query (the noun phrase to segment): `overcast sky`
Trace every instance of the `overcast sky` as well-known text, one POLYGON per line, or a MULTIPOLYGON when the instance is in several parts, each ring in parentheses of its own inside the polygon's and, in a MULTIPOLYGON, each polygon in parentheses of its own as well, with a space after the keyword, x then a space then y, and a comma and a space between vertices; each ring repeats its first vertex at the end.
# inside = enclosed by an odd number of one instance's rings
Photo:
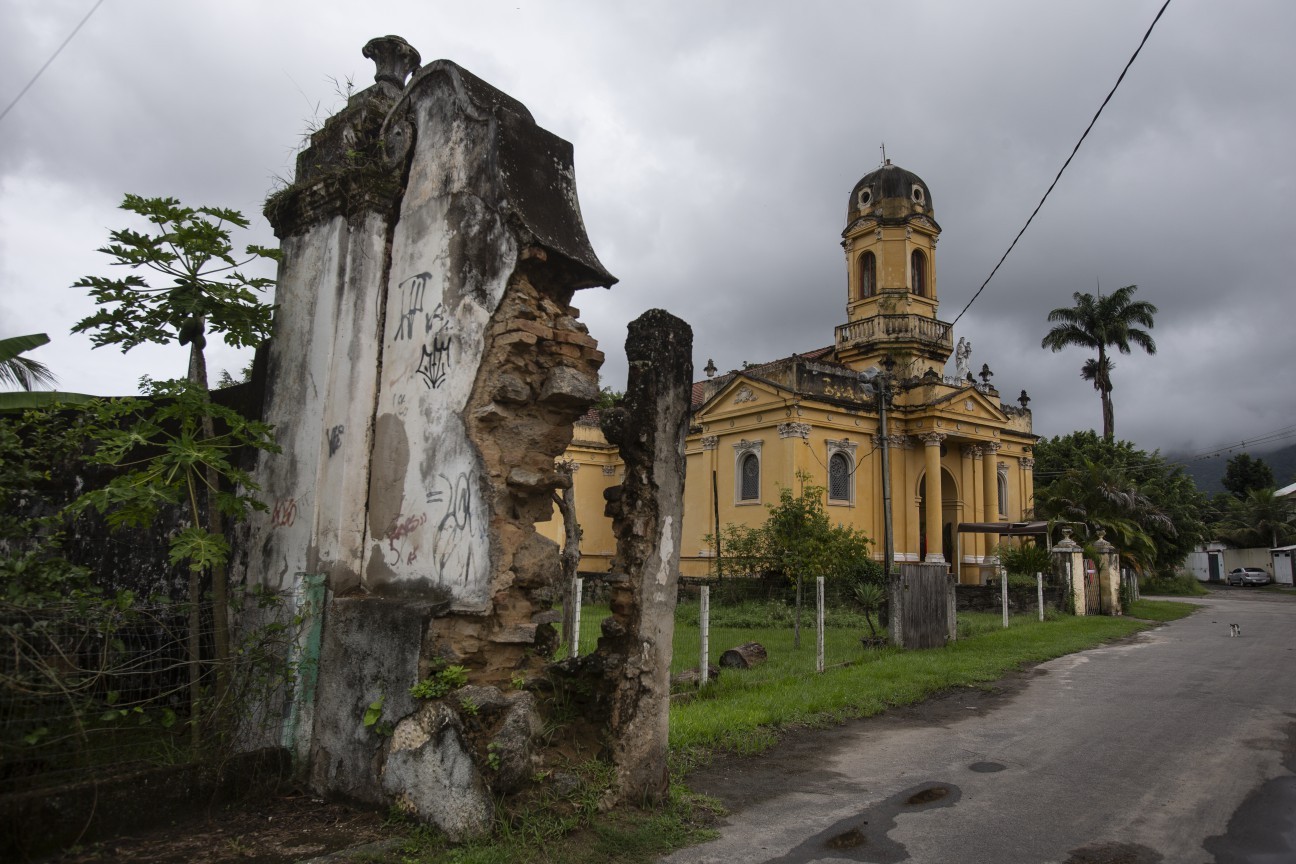
MULTIPOLYGON (((265 196, 292 175, 294 155, 308 131, 341 106, 348 82, 368 87, 374 70, 359 50, 373 35, 401 34, 428 60, 450 58, 525 103, 541 125, 573 143, 583 216, 595 249, 620 284, 577 294, 583 318, 608 355, 603 382, 623 389, 625 323, 651 307, 664 307, 693 325, 697 370, 711 357, 722 370, 828 345, 845 317, 845 263, 839 243, 850 189, 886 155, 926 180, 943 231, 936 266, 942 320, 953 321, 1019 230, 1147 29, 1162 0, 1076 0, 1072 2, 533 2, 337 2, 107 0, 0 125, 0 336, 46 331, 54 342, 32 354, 58 373, 63 389, 107 395, 133 393, 140 374, 175 378, 184 374, 186 349, 95 349, 68 329, 92 308, 73 281, 109 270, 98 252, 110 229, 133 224, 116 208, 125 192, 241 209, 255 224, 245 242, 276 243, 260 211, 265 196)), ((1156 304, 1156 354, 1116 357, 1114 402, 1117 435, 1166 452, 1196 451, 1295 426, 1296 230, 1296 5, 1288 0, 1175 0, 1053 195, 991 285, 954 329, 973 343, 972 366, 988 363, 1005 400, 1027 389, 1040 435, 1101 427, 1100 399, 1079 374, 1086 352, 1041 350, 1048 310, 1071 303, 1071 293, 1138 284, 1137 297, 1156 304)), ((0 5, 0 109, 9 103, 94 4, 94 0, 4 0, 0 5)), ((237 373, 246 358, 221 349, 208 362, 237 373)))

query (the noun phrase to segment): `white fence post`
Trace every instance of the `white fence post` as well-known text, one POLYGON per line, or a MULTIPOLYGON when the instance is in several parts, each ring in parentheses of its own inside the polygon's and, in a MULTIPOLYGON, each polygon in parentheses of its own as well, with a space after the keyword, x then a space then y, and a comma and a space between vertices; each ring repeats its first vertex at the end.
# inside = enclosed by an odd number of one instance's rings
POLYGON ((1037 599, 1039 620, 1043 622, 1045 618, 1044 607, 1043 585, 1042 580, 1042 573, 1037 572, 1037 599))
POLYGON ((699 612, 700 646, 699 687, 705 686, 709 679, 709 586, 703 585, 700 590, 700 608, 699 612))
POLYGON ((572 596, 573 600, 573 608, 572 625, 569 644, 569 657, 579 657, 579 644, 583 586, 583 579, 576 576, 573 580, 572 596))
POLYGON ((1008 578, 1006 569, 1000 566, 999 573, 1001 588, 1001 596, 1002 616, 1003 628, 1009 628, 1009 622, 1008 578))
POLYGON ((822 673, 825 667, 824 646, 824 626, 825 584, 824 577, 820 576, 816 578, 816 671, 822 673))

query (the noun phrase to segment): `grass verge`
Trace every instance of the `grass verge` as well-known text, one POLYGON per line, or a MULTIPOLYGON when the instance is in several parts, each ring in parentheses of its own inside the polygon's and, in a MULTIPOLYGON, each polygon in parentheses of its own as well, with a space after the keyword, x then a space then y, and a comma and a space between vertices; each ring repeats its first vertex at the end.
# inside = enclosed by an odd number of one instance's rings
POLYGON ((1166 622, 1181 619, 1194 613, 1198 607, 1191 604, 1172 601, 1139 599, 1132 604, 1130 615, 1136 618, 1160 622, 1166 622))
MULTIPOLYGON (((772 660, 749 672, 728 671, 690 700, 679 700, 671 710, 671 798, 653 811, 628 808, 600 813, 597 803, 612 780, 606 765, 592 762, 573 768, 566 784, 541 783, 537 795, 502 806, 493 837, 455 846, 434 830, 406 828, 410 836, 400 847, 364 859, 385 864, 646 864, 673 850, 701 842, 714 834, 711 827, 720 811, 715 802, 690 792, 681 781, 684 774, 720 751, 755 753, 772 746, 785 729, 827 725, 917 702, 954 687, 987 685, 1019 667, 1090 648, 1192 613, 1193 605, 1167 601, 1139 600, 1130 616, 1120 618, 1056 616, 1040 623, 1033 615, 1014 616, 1005 630, 997 613, 959 615, 960 640, 944 648, 918 652, 887 648, 862 651, 851 664, 807 675, 800 653, 813 653, 813 631, 803 635, 802 649, 793 649, 788 628, 734 628, 733 638, 768 642, 772 660)), ((676 652, 683 666, 691 664, 695 638, 684 624, 677 635, 676 652)), ((712 630, 712 645, 725 645, 712 630)))
POLYGON ((671 709, 671 748, 690 766, 717 750, 747 753, 762 751, 776 739, 775 730, 792 725, 821 724, 847 718, 872 716, 894 706, 912 704, 953 687, 985 685, 1028 663, 1039 662, 1094 646, 1150 627, 1147 621, 1125 618, 1061 616, 1041 623, 1032 616, 1014 616, 1005 630, 998 616, 991 614, 960 615, 960 625, 975 634, 937 650, 911 651, 889 648, 873 651, 867 660, 819 675, 797 675, 759 682, 739 674, 722 675, 716 685, 705 688, 694 700, 671 709))

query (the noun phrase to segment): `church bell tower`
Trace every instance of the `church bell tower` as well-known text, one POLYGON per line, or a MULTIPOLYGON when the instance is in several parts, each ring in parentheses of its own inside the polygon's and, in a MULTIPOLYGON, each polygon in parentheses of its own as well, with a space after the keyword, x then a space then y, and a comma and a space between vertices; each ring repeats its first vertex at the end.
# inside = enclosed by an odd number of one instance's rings
POLYGON ((941 229, 934 218, 931 196, 926 184, 916 175, 888 161, 860 180, 851 192, 842 243, 847 261, 847 323, 836 327, 835 347, 838 359, 859 370, 879 363, 886 354, 908 367, 909 375, 920 375, 930 368, 941 374, 952 350, 950 326, 936 319, 938 304, 935 249, 941 229))

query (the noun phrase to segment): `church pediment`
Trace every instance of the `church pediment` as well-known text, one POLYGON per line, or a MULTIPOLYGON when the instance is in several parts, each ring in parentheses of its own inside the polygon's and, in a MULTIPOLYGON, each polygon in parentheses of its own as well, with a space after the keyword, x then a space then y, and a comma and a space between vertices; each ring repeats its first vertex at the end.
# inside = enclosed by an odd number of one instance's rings
POLYGON ((782 405, 784 394, 778 387, 769 382, 739 374, 734 379, 721 389, 698 410, 698 420, 707 417, 760 409, 767 406, 782 405))
POLYGON ((957 422, 972 423, 982 422, 994 426, 1000 426, 1008 423, 1008 418, 999 405, 998 401, 972 387, 968 387, 961 390, 951 392, 933 402, 932 407, 940 417, 957 422))

